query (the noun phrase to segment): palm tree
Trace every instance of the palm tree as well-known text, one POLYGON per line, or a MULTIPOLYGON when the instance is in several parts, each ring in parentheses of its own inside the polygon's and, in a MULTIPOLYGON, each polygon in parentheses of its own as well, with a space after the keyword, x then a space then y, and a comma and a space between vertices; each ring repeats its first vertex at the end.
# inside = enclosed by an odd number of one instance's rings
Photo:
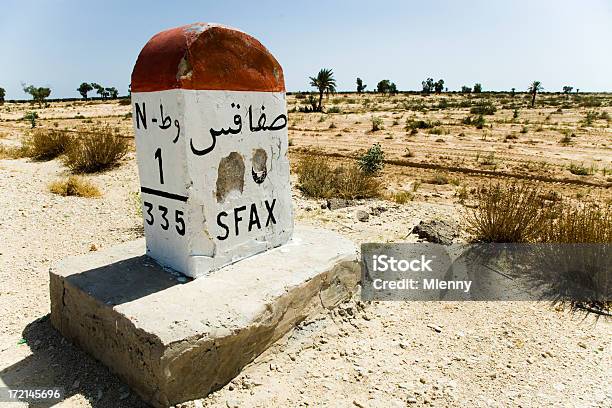
POLYGON ((535 81, 529 86, 528 91, 532 96, 531 108, 532 107, 534 107, 537 93, 543 90, 544 89, 540 81, 535 81))
POLYGON ((328 93, 335 93, 336 89, 336 82, 333 76, 333 70, 324 68, 319 71, 316 77, 309 77, 310 81, 311 79, 310 85, 318 89, 319 93, 319 98, 317 110, 322 112, 322 101, 324 92, 328 93))

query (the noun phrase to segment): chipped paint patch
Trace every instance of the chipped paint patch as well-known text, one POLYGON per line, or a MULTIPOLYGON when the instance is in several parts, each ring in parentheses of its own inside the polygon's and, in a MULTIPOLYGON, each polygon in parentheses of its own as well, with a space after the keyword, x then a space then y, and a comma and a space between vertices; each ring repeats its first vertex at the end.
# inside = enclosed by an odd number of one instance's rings
POLYGON ((243 158, 238 152, 231 152, 229 155, 221 159, 219 163, 216 185, 216 196, 217 202, 224 202, 227 196, 233 191, 239 192, 241 194, 244 188, 244 181, 245 167, 243 158))

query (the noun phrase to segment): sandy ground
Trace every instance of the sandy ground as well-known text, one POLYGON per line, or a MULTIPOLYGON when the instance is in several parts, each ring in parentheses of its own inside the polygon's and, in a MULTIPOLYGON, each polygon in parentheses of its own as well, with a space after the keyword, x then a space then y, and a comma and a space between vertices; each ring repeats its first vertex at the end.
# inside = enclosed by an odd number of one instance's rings
MULTIPOLYGON (((354 298, 333 311, 304 323, 249 365, 234 381, 202 400, 185 403, 182 407, 329 406, 384 407, 390 406, 483 407, 612 407, 612 324, 601 319, 585 318, 536 302, 445 303, 441 302, 377 302, 365 304, 354 298)), ((48 191, 48 183, 68 173, 59 161, 0 160, 0 382, 12 387, 54 385, 66 388, 68 398, 59 407, 139 407, 145 405, 107 369, 61 337, 49 324, 48 267, 56 260, 130 240, 142 234, 142 222, 135 210, 134 195, 139 186, 134 157, 130 155, 114 170, 91 176, 91 180, 102 189, 103 197, 95 199, 55 196, 48 191)), ((356 242, 415 241, 410 229, 422 219, 441 218, 459 221, 462 208, 456 193, 461 187, 484 180, 478 173, 446 173, 459 179, 459 183, 438 186, 425 183, 415 194, 415 199, 403 205, 381 200, 358 201, 355 206, 332 211, 322 209, 318 200, 305 199, 294 189, 296 222, 333 229, 356 242), (371 214, 367 222, 356 221, 355 213, 359 208, 371 214)), ((610 129, 599 123, 596 147, 574 145, 568 154, 610 166, 610 129)), ((411 188, 416 181, 442 170, 398 166, 387 166, 385 173, 390 190, 411 188)), ((559 182, 548 183, 549 187, 567 194, 609 200, 610 188, 559 182)), ((0 113, 0 130, 5 138, 0 143, 14 144, 27 126, 24 122, 10 121, 5 107, 0 113)), ((349 128, 363 139, 364 147, 372 142, 366 123, 338 114, 324 119, 349 128)), ((557 151, 566 148, 555 144, 555 151, 539 157, 548 159, 551 177, 578 178, 564 170, 566 158, 557 151)), ((129 129, 130 122, 123 117, 129 108, 103 105, 104 121, 129 129)), ((296 160, 299 148, 309 148, 310 131, 290 130, 294 143, 292 159, 296 160)), ((52 127, 52 119, 72 127, 74 114, 53 106, 47 112, 55 117, 41 122, 52 127)), ((341 145, 348 153, 359 148, 355 136, 341 145)), ((594 183, 607 183, 602 171, 584 178, 594 183)), ((316 115, 291 115, 304 121, 320 124, 316 115)), ((100 112, 77 108, 84 117, 100 118, 100 112)), ((436 137, 418 134, 415 144, 424 151, 430 148, 417 138, 436 137)), ((434 153, 436 161, 450 152, 434 153)), ((361 112, 363 122, 373 113, 361 112)), ((518 172, 517 168, 509 166, 507 172, 518 172)), ((455 132, 440 137, 455 138, 455 132)), ((389 144, 401 138, 385 139, 389 144)))

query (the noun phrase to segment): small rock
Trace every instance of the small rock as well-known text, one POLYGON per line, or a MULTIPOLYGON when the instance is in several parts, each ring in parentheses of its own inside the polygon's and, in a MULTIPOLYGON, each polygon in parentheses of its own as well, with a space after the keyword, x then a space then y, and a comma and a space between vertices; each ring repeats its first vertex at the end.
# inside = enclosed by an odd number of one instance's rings
POLYGON ((535 361, 531 358, 527 358, 527 360, 526 360, 529 364, 533 364, 534 362, 535 361))
POLYGON ((79 387, 80 383, 80 382, 77 378, 77 381, 76 379, 72 385, 72 388, 75 389, 79 387))
POLYGON ((407 400, 407 403, 413 404, 417 403, 417 399, 413 397, 409 397, 407 400))
POLYGON ((226 399, 226 404, 227 408, 239 408, 240 405, 234 400, 228 399, 227 401, 226 399))
POLYGON ((588 348, 587 347, 586 344, 582 342, 578 342, 578 346, 584 349, 588 348))
POLYGON ((362 222, 366 222, 369 218, 369 214, 365 211, 361 210, 359 210, 355 212, 357 220, 358 220, 362 222))
POLYGON ((360 408, 366 408, 365 404, 362 403, 362 402, 355 400, 353 400, 353 405, 354 405, 360 408))
POLYGON ((389 209, 381 205, 378 206, 374 206, 370 207, 370 214, 374 216, 377 216, 384 212, 385 212, 389 209))
POLYGON ((425 220, 427 221, 422 221, 413 228, 411 233, 415 233, 422 239, 432 243, 436 243, 446 245, 452 244, 454 238, 458 237, 458 228, 446 221, 438 220, 425 220))
POLYGON ((350 200, 335 198, 331 198, 326 201, 322 207, 324 209, 326 208, 330 210, 334 210, 349 207, 354 205, 354 202, 350 200))
POLYGON ((422 377, 420 379, 419 377, 419 381, 423 384, 426 384, 426 380, 422 377))
POLYGON ((126 399, 130 396, 130 392, 126 391, 127 392, 123 392, 120 396, 119 398, 120 400, 124 400, 126 399))

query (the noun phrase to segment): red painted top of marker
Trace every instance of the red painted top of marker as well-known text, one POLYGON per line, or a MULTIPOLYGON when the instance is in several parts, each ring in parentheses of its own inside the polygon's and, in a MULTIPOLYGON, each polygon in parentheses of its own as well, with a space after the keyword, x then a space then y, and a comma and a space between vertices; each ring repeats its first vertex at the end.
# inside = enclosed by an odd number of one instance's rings
POLYGON ((256 39, 241 31, 217 24, 195 23, 161 32, 151 38, 141 51, 133 70, 131 80, 131 92, 149 92, 173 89, 285 92, 284 78, 281 66, 268 50, 256 39))

